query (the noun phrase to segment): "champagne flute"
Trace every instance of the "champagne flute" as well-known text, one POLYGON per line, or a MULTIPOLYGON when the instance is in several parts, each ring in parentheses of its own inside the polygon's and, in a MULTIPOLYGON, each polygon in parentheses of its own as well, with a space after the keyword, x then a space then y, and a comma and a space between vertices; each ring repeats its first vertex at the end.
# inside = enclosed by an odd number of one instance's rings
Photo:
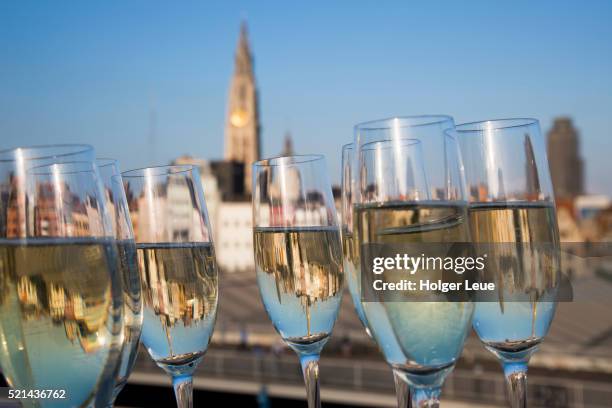
MULTIPOLYGON (((467 203, 465 199, 459 152, 454 139, 444 135, 444 130, 453 128, 452 118, 443 116, 419 116, 388 119, 361 124, 356 127, 356 155, 353 168, 356 172, 352 177, 355 186, 353 212, 358 262, 361 266, 362 306, 371 331, 386 359, 396 373, 411 386, 414 407, 438 407, 441 388, 445 378, 452 370, 462 350, 471 322, 474 304, 468 299, 451 300, 442 293, 422 297, 419 292, 405 291, 392 296, 366 295, 374 274, 367 267, 372 264, 364 257, 375 249, 379 257, 394 257, 401 252, 412 255, 437 256, 444 255, 448 245, 470 242, 467 221, 467 203)), ((436 271, 426 270, 433 277, 449 279, 436 271)))
MULTIPOLYGON (((342 166, 341 189, 341 207, 343 258, 343 265, 348 288, 357 314, 368 336, 368 337, 373 338, 361 303, 361 291, 360 266, 357 262, 355 242, 353 236, 353 209, 351 175, 354 150, 354 143, 349 143, 342 146, 342 166)), ((394 380, 398 404, 398 408, 409 407, 411 406, 409 386, 401 377, 397 370, 393 370, 394 380)))
POLYGON ((27 407, 87 406, 105 406, 111 401, 123 333, 123 310, 122 287, 115 243, 96 166, 93 161, 93 148, 86 146, 64 145, 21 148, 0 152, 1 196, 0 239, 0 365, 9 384, 17 390, 32 390, 33 395, 21 401, 27 407), (60 163, 73 159, 86 160, 74 163, 60 163))
POLYGON ((340 307, 343 285, 342 252, 334 202, 323 155, 305 155, 273 158, 256 162, 253 166, 253 208, 254 246, 257 281, 265 308, 273 324, 285 343, 298 354, 304 377, 309 408, 320 408, 318 360, 320 353, 330 336, 340 307))
POLYGON ((486 274, 487 280, 496 282, 496 290, 491 298, 476 302, 473 326, 484 345, 501 361, 505 374, 509 399, 511 407, 525 407, 527 403, 526 383, 528 361, 547 333, 555 313, 560 270, 559 239, 552 186, 544 144, 538 121, 534 119, 502 119, 463 124, 456 127, 465 164, 465 171, 469 189, 469 219, 473 241, 488 253, 486 274))
POLYGON ((135 241, 126 198, 118 163, 115 159, 97 158, 96 163, 104 189, 106 202, 112 221, 113 234, 117 242, 117 250, 119 257, 119 265, 122 276, 124 295, 124 341, 119 363, 119 367, 113 397, 113 402, 124 387, 134 367, 138 350, 143 319, 141 293, 140 275, 138 270, 135 241))
POLYGON ((190 165, 176 165, 145 168, 122 173, 137 246, 137 258, 141 277, 144 308, 144 321, 142 329, 142 341, 153 359, 172 379, 178 407, 184 408, 193 406, 192 375, 207 350, 213 331, 216 319, 218 299, 218 274, 210 225, 200 179, 198 168, 190 165))

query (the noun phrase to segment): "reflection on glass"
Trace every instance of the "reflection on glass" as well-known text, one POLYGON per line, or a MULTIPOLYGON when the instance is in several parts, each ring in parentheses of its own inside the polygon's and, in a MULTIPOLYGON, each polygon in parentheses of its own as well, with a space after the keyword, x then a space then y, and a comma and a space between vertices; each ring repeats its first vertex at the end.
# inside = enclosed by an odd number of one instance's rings
POLYGON ((253 187, 254 247, 258 286, 266 310, 274 326, 284 340, 299 355, 306 385, 309 408, 320 407, 318 359, 321 350, 330 337, 341 302, 344 275, 342 268, 342 250, 334 203, 323 157, 313 155, 282 157, 260 161, 253 165, 253 187))
MULTIPOLYGON (((412 254, 415 247, 426 256, 438 256, 441 244, 465 243, 470 241, 460 156, 454 138, 445 136, 444 131, 455 127, 452 118, 444 116, 418 116, 394 118, 364 123, 355 127, 355 154, 352 167, 353 228, 356 264, 360 266, 363 248, 375 248, 379 257, 394 257, 399 253, 412 254)), ((395 373, 411 386, 413 407, 437 407, 443 382, 454 366, 461 353, 471 322, 474 307, 470 299, 452 302, 442 293, 432 302, 432 295, 424 299, 418 291, 398 292, 394 301, 362 301, 362 306, 370 331, 395 373)), ((433 273, 428 270, 418 276, 433 273)), ((372 275, 370 270, 364 282, 372 275)))
POLYGON ((515 359, 520 353, 524 356, 533 352, 546 334, 555 312, 555 297, 559 279, 560 263, 558 252, 537 246, 546 243, 554 243, 557 239, 554 226, 555 212, 553 205, 531 205, 524 203, 520 205, 474 205, 470 210, 470 223, 473 238, 476 243, 500 243, 487 246, 488 258, 486 274, 488 279, 496 283, 495 296, 499 302, 479 302, 476 311, 474 325, 482 341, 495 353, 500 357, 504 354, 511 354, 515 359))
POLYGON ((130 171, 122 173, 136 239, 138 263, 141 276, 144 308, 144 322, 142 332, 142 340, 152 358, 172 377, 178 407, 192 407, 192 374, 208 348, 215 324, 218 299, 218 274, 208 218, 198 170, 192 166, 163 166, 130 171))
POLYGON ((136 257, 136 245, 129 215, 128 206, 124 191, 118 163, 115 159, 96 159, 96 163, 104 189, 107 210, 111 217, 113 234, 116 240, 119 266, 123 283, 124 319, 124 326, 123 347, 121 353, 114 394, 114 400, 124 387, 134 367, 138 350, 143 319, 140 278, 136 257))
MULTIPOLYGON (((354 143, 343 145, 342 152, 341 197, 342 225, 343 265, 350 294, 357 314, 366 331, 367 335, 372 338, 372 336, 361 301, 361 267, 359 259, 358 244, 354 238, 353 229, 353 199, 351 178, 354 153, 354 143)), ((396 395, 398 403, 398 408, 410 407, 411 403, 409 386, 402 379, 397 370, 393 370, 396 390, 396 395)))
POLYGON ((0 362, 4 374, 11 387, 18 389, 49 389, 66 391, 64 399, 30 399, 22 401, 25 407, 108 405, 111 401, 123 335, 123 302, 116 247, 104 206, 104 200, 93 158, 93 151, 74 155, 73 159, 92 159, 87 161, 30 167, 48 161, 44 151, 58 147, 20 149, 0 153, 0 173, 9 175, 2 188, 9 188, 8 205, 2 207, 0 249, 0 362))
POLYGON ((7 354, 2 359, 3 372, 17 388, 31 389, 58 386, 55 363, 62 364, 67 372, 61 383, 69 382, 71 393, 82 387, 93 389, 98 378, 96 372, 104 369, 113 337, 113 326, 109 324, 109 313, 113 311, 111 284, 108 274, 113 265, 113 242, 101 239, 74 238, 70 239, 37 239, 27 244, 15 243, 3 243, 0 247, 0 274, 2 281, 1 316, 2 347, 7 354), (76 371, 76 364, 88 366, 76 371), (70 372, 65 364, 75 369, 70 372))
MULTIPOLYGON (((402 292, 394 302, 375 303, 363 302, 367 317, 387 322, 389 327, 379 331, 377 322, 371 323, 375 337, 383 343, 391 343, 390 335, 399 346, 396 355, 389 359, 393 367, 401 371, 415 382, 420 381, 419 372, 440 373, 441 381, 443 377, 453 366, 461 352, 472 317, 473 306, 471 302, 442 301, 444 295, 440 295, 441 300, 432 302, 418 301, 419 292, 402 292), (378 315, 384 312, 384 317, 378 315)), ((436 250, 435 244, 444 243, 467 242, 469 237, 465 205, 455 205, 451 202, 432 202, 420 204, 390 203, 383 205, 364 205, 355 207, 356 231, 362 244, 385 244, 376 256, 387 257, 396 257, 398 245, 406 247, 411 244, 429 243, 433 246, 427 256, 437 256, 431 250, 436 250)), ((434 280, 440 278, 433 275, 433 271, 422 271, 420 276, 427 276, 434 280)), ((430 249, 424 245, 424 250, 430 249)))
POLYGON ((138 264, 142 274, 146 322, 143 335, 149 351, 156 362, 168 368, 192 363, 204 355, 214 327, 218 295, 217 273, 213 248, 209 243, 138 244, 138 264))
POLYGON ((464 159, 470 197, 469 221, 473 240, 488 257, 486 279, 496 283, 496 291, 488 301, 477 302, 473 326, 486 347, 500 359, 504 368, 511 407, 525 407, 527 403, 526 383, 527 363, 547 333, 555 313, 560 269, 558 230, 548 166, 538 121, 533 119, 506 119, 471 123, 457 126, 457 131, 464 159))
POLYGON ((306 227, 291 229, 272 228, 255 228, 255 250, 258 284, 263 297, 266 301, 266 309, 276 323, 276 328, 288 342, 300 345, 311 344, 327 338, 330 334, 337 314, 337 305, 343 286, 343 275, 341 265, 337 262, 341 257, 339 233, 336 227, 328 228, 306 227))
POLYGON ((342 226, 343 264, 349 290, 356 312, 368 335, 371 336, 363 309, 361 303, 361 287, 360 274, 359 270, 360 266, 357 262, 357 244, 354 240, 353 229, 353 208, 351 177, 351 169, 354 152, 353 143, 342 146, 342 153, 341 206, 342 212, 341 216, 342 222, 342 226))

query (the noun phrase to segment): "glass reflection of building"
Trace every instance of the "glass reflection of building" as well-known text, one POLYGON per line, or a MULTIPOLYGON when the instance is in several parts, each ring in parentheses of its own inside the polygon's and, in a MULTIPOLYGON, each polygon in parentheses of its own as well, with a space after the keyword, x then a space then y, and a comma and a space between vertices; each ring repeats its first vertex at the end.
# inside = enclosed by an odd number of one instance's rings
POLYGON ((472 226, 472 238, 480 247, 479 251, 486 254, 485 282, 495 282, 501 296, 511 294, 533 294, 537 299, 543 293, 557 286, 560 272, 560 266, 558 240, 554 232, 542 217, 555 216, 543 213, 552 209, 545 207, 514 207, 510 206, 488 209, 484 211, 496 211, 494 220, 485 220, 488 222, 472 226), (507 228, 513 224, 516 228, 507 228))
MULTIPOLYGON (((98 282, 91 282, 90 297, 85 293, 77 293, 78 288, 72 289, 61 283, 53 282, 54 276, 34 276, 20 275, 17 281, 17 294, 24 321, 32 321, 47 319, 54 325, 63 325, 66 336, 71 342, 78 341, 83 350, 89 353, 97 351, 102 345, 99 340, 98 332, 104 329, 108 316, 108 311, 110 307, 110 288, 107 281, 103 279, 98 282)), ((44 259, 32 259, 31 262, 36 263, 49 261, 44 259)), ((29 271, 39 270, 38 265, 33 268, 28 267, 29 271)))
MULTIPOLYGON (((197 279, 191 274, 187 276, 176 276, 172 279, 168 279, 163 268, 159 268, 153 263, 148 263, 147 274, 144 278, 145 287, 143 291, 145 304, 153 308, 156 315, 160 316, 165 327, 173 327, 177 321, 181 321, 184 327, 188 327, 211 314, 216 306, 217 290, 216 279, 197 279)), ((172 272, 180 272, 180 268, 172 272)), ((205 262, 213 267, 212 263, 205 262)))
POLYGON ((312 335, 311 330, 311 307, 318 302, 323 302, 339 293, 342 288, 343 278, 343 271, 339 262, 342 258, 339 240, 325 236, 329 231, 322 230, 320 235, 305 231, 299 232, 295 230, 283 231, 263 232, 256 246, 256 257, 259 270, 274 277, 276 292, 278 303, 282 304, 289 299, 297 297, 306 315, 308 337, 312 335))
POLYGON ((475 202, 486 202, 491 201, 487 184, 485 183, 479 183, 478 185, 474 185, 470 186, 470 192, 471 200, 475 202))
POLYGON ((25 214, 26 201, 25 196, 20 189, 18 183, 19 179, 14 176, 10 176, 6 189, 3 185, 3 191, 6 191, 6 212, 6 225, 7 225, 5 233, 6 238, 15 238, 25 235, 25 229, 24 231, 26 217, 25 214))
POLYGON ((57 238, 62 241, 35 242, 31 245, 8 245, 1 247, 0 258, 7 261, 0 265, 0 279, 2 283, 2 299, 6 300, 15 289, 22 317, 25 322, 39 322, 64 327, 66 338, 73 342, 78 342, 81 348, 88 353, 97 351, 102 345, 101 331, 105 331, 111 301, 106 254, 101 245, 96 245, 91 242, 67 242, 66 237, 75 238, 96 235, 95 229, 101 230, 101 224, 90 221, 97 216, 98 209, 95 201, 88 197, 83 200, 79 195, 72 193, 68 184, 63 184, 58 192, 56 183, 44 182, 38 183, 34 196, 26 196, 18 177, 10 176, 6 195, 6 224, 5 237, 9 239, 22 238, 30 236, 57 238), (87 288, 81 285, 82 279, 67 280, 68 273, 83 273, 87 268, 94 278, 88 280, 87 288), (82 263, 90 261, 90 269, 82 263), (86 260, 82 259, 85 254, 91 257, 86 260))
POLYGON ((92 230, 101 231, 101 225, 96 225, 92 220, 96 218, 98 209, 95 201, 88 196, 84 201, 78 195, 71 192, 67 184, 62 185, 61 191, 57 192, 57 186, 50 182, 37 184, 33 203, 29 207, 29 202, 32 198, 23 194, 17 177, 11 177, 7 203, 6 218, 6 238, 16 238, 25 236, 32 233, 38 237, 79 237, 92 235, 92 230), (26 231, 26 215, 29 211, 32 218, 33 231, 26 231))
POLYGON ((211 239, 210 232, 205 222, 205 218, 196 205, 198 201, 196 188, 192 185, 192 181, 179 174, 170 176, 162 182, 149 180, 156 185, 140 190, 128 181, 126 188, 126 194, 136 242, 151 243, 176 243, 171 247, 160 246, 160 248, 138 250, 138 262, 141 275, 143 303, 147 309, 151 309, 160 320, 167 336, 171 354, 173 355, 170 330, 180 322, 184 327, 190 327, 214 315, 217 303, 217 274, 212 245, 193 246, 195 242, 208 243, 211 239), (154 194, 155 200, 151 199, 144 191, 154 194), (171 262, 164 262, 167 256, 172 258, 171 262))
POLYGON ((211 240, 210 232, 203 222, 203 218, 198 209, 194 205, 194 188, 186 179, 177 178, 169 180, 168 184, 158 184, 155 201, 151 203, 150 198, 145 196, 144 192, 137 196, 128 188, 127 195, 131 219, 135 237, 137 242, 171 242, 175 241, 196 242, 206 242, 211 240))
MULTIPOLYGON (((294 233, 286 233, 292 238, 281 237, 277 238, 283 240, 283 244, 288 246, 287 250, 275 251, 268 248, 257 248, 261 252, 258 257, 262 260, 260 268, 267 273, 274 275, 277 288, 279 301, 281 301, 281 293, 294 293, 305 307, 319 301, 323 301, 334 296, 341 290, 343 281, 342 270, 339 266, 332 265, 335 254, 339 258, 340 248, 335 249, 327 246, 319 239, 298 239, 294 233), (335 251, 339 253, 330 255, 330 251, 335 251)), ((277 241, 273 247, 277 247, 277 241)))
MULTIPOLYGON (((218 294, 216 266, 211 246, 210 251, 204 254, 205 259, 190 259, 191 265, 186 267, 179 260, 170 273, 166 273, 165 264, 154 259, 158 254, 154 251, 139 251, 138 255, 143 285, 142 291, 144 304, 148 308, 153 309, 154 314, 158 317, 165 332, 171 356, 174 356, 172 337, 170 331, 179 322, 185 327, 190 327, 215 315, 218 294), (147 261, 141 257, 150 257, 147 261)), ((161 249, 162 252, 170 249, 161 249)), ((185 256, 183 253, 176 256, 185 256)))

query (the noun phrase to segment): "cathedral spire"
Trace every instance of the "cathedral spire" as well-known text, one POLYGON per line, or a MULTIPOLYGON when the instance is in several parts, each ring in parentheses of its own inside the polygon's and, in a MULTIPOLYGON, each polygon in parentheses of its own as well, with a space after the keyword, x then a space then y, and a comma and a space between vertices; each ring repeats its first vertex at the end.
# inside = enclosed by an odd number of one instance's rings
POLYGON ((249 45, 248 36, 248 30, 246 21, 242 21, 240 29, 240 33, 238 46, 236 50, 235 61, 235 74, 246 75, 253 76, 252 57, 249 45))
POLYGON ((260 133, 258 97, 253 69, 253 59, 250 48, 246 22, 243 21, 240 28, 240 33, 234 61, 235 65, 230 85, 228 103, 225 132, 225 160, 240 162, 244 164, 244 189, 246 193, 251 193, 251 167, 253 162, 259 160, 260 152, 260 133))
POLYGON ((288 130, 285 134, 284 138, 283 149, 281 153, 281 156, 291 156, 295 155, 291 134, 288 130))

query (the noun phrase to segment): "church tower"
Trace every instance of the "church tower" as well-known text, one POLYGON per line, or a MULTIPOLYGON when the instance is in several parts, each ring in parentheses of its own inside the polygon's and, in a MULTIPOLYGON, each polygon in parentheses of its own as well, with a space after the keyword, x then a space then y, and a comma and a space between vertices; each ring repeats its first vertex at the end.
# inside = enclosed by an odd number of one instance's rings
POLYGON ((246 22, 242 22, 239 41, 235 56, 235 65, 229 91, 229 97, 225 131, 225 160, 230 161, 236 161, 244 164, 244 184, 245 192, 251 193, 251 165, 260 158, 260 129, 258 109, 258 98, 253 69, 253 58, 249 47, 246 22))
POLYGON ((293 147, 293 143, 292 139, 291 134, 288 130, 285 134, 284 138, 283 149, 281 153, 281 156, 291 156, 295 155, 295 152, 293 147))

